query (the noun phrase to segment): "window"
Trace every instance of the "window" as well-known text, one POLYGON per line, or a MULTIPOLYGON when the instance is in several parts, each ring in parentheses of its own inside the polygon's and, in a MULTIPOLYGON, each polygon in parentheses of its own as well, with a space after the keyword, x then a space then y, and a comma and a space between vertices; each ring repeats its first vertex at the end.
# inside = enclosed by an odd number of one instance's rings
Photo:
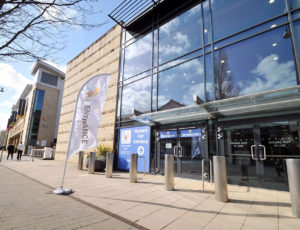
POLYGON ((296 79, 296 74, 291 42, 289 34, 289 28, 286 26, 281 27, 235 44, 223 49, 219 50, 214 53, 214 70, 216 86, 217 99, 222 99, 244 95, 254 94, 256 93, 278 89, 294 86, 297 84, 296 79))
POLYGON ((142 72, 152 67, 152 32, 144 37, 132 44, 125 48, 125 56, 124 75, 124 79, 126 79, 132 76, 142 72))
POLYGON ((257 24, 281 14, 285 13, 285 1, 281 0, 276 0, 272 1, 268 0, 215 0, 211 1, 212 15, 213 37, 214 41, 218 40, 240 31, 249 27, 257 24))
POLYGON ((47 73, 46 72, 42 72, 41 78, 41 82, 54 86, 57 86, 58 81, 58 77, 55 76, 47 73))
POLYGON ((158 74, 158 109, 161 110, 169 109, 194 104, 193 100, 193 96, 196 95, 204 102, 204 84, 203 57, 184 63, 170 69, 163 71, 158 74))
POLYGON ((300 60, 300 21, 298 21, 294 23, 294 31, 296 43, 298 55, 298 59, 300 60))
POLYGON ((205 55, 205 67, 206 85, 206 100, 209 101, 215 100, 214 86, 213 69, 212 58, 212 54, 207 54, 209 55, 205 55))
POLYGON ((290 9, 293 10, 291 9, 295 9, 300 8, 300 1, 298 0, 289 0, 290 9))
POLYGON ((44 97, 45 91, 37 89, 35 94, 34 105, 32 113, 32 115, 30 123, 30 129, 29 136, 28 145, 32 145, 35 146, 37 142, 37 138, 38 134, 39 126, 42 110, 44 97))
POLYGON ((121 114, 121 118, 124 119, 133 115, 133 112, 137 114, 137 115, 143 113, 148 112, 150 111, 151 103, 151 77, 148 77, 134 82, 123 87, 122 101, 121 114))
POLYGON ((201 3, 186 12, 175 18, 163 25, 159 29, 159 63, 163 63, 169 60, 173 59, 182 55, 198 48, 202 46, 202 28, 201 3))

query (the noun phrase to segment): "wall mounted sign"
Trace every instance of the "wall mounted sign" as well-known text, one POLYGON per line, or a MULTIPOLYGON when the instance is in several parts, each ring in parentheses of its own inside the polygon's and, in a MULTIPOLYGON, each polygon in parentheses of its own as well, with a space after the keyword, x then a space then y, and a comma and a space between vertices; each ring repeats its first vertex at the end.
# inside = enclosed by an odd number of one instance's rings
POLYGON ((188 129, 180 130, 180 136, 183 137, 201 137, 201 130, 200 128, 198 129, 188 129))
POLYGON ((146 163, 145 172, 150 172, 150 131, 151 131, 149 126, 138 126, 140 127, 125 128, 121 128, 119 132, 119 142, 118 165, 118 169, 129 170, 130 164, 130 156, 133 152, 138 154, 138 172, 144 172, 145 161, 146 163))
POLYGON ((162 139, 173 138, 177 138, 177 132, 176 130, 172 130, 170 131, 161 131, 160 134, 160 138, 162 139))

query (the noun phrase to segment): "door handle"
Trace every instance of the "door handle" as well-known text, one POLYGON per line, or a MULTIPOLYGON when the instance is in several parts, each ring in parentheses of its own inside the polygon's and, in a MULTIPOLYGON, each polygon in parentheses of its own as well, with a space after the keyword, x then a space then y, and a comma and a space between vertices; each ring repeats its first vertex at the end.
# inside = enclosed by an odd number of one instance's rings
POLYGON ((177 155, 176 151, 178 147, 179 146, 174 146, 174 157, 177 157, 177 155))
POLYGON ((183 150, 181 146, 179 146, 178 149, 179 157, 182 158, 183 156, 183 150))
POLYGON ((266 147, 264 145, 260 145, 258 146, 263 148, 263 158, 260 160, 266 160, 266 147))
POLYGON ((251 156, 253 160, 258 160, 258 158, 254 157, 254 150, 256 147, 256 145, 251 145, 251 156))

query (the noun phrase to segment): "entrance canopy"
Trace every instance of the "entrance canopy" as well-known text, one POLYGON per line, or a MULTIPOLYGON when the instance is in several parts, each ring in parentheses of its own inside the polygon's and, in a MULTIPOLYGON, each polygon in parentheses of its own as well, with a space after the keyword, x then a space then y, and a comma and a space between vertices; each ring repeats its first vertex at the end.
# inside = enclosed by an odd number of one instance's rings
POLYGON ((201 104, 182 107, 139 115, 130 117, 130 119, 152 126, 155 125, 161 125, 175 123, 196 121, 212 119, 229 118, 229 117, 259 113, 274 112, 290 110, 296 109, 300 109, 300 86, 297 86, 288 88, 261 93, 214 101, 201 104))

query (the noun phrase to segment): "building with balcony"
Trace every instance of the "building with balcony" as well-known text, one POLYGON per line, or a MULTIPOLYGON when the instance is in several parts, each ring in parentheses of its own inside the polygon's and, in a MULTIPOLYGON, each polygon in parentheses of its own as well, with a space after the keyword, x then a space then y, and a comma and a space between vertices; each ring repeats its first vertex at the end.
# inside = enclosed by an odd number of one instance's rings
POLYGON ((21 140, 25 145, 27 150, 28 146, 35 147, 52 147, 56 145, 57 136, 60 113, 62 96, 63 92, 65 73, 57 68, 52 64, 46 61, 38 60, 34 65, 32 69, 32 75, 34 76, 34 80, 33 84, 27 85, 24 89, 17 102, 12 109, 12 114, 8 122, 7 130, 8 130, 7 144, 14 144, 16 147, 21 140))

